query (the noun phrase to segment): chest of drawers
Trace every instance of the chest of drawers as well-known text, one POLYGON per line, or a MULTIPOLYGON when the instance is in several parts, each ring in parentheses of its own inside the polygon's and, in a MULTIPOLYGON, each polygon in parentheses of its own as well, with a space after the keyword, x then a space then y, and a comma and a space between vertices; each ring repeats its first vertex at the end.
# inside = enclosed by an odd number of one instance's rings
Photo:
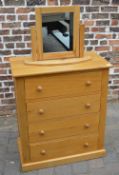
POLYGON ((15 84, 17 110, 19 133, 18 143, 19 147, 22 168, 24 171, 67 163, 77 161, 97 158, 105 154, 104 143, 104 136, 106 112, 107 89, 108 81, 108 70, 111 65, 105 60, 93 52, 88 52, 85 54, 91 57, 89 61, 71 65, 59 66, 33 66, 24 64, 24 59, 29 59, 28 57, 24 58, 21 57, 17 58, 11 58, 11 66, 15 84))

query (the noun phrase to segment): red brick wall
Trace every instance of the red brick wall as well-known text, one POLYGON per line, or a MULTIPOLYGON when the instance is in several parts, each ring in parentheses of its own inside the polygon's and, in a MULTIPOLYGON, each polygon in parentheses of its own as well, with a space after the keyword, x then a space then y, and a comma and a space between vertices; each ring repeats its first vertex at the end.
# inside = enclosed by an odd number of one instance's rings
POLYGON ((31 44, 30 29, 29 27, 35 23, 34 9, 35 5, 49 5, 56 4, 54 5, 76 4, 80 4, 81 8, 81 19, 85 24, 86 27, 85 32, 85 50, 96 50, 98 54, 102 55, 114 65, 110 71, 109 92, 109 96, 112 98, 119 98, 119 6, 119 0, 71 0, 73 1, 67 0, 49 0, 49 2, 44 0, 0 0, 0 115, 6 114, 8 115, 12 113, 15 108, 14 86, 11 74, 10 66, 9 61, 9 57, 19 55, 31 55, 31 44))

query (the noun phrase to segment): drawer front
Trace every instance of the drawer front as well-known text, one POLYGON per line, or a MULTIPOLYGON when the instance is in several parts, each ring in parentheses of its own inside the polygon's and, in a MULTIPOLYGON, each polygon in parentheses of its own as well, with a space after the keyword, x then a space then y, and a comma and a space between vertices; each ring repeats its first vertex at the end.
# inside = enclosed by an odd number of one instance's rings
POLYGON ((97 112, 100 110, 100 94, 95 95, 83 96, 78 97, 66 98, 61 98, 54 100, 42 100, 39 102, 33 103, 29 103, 27 104, 28 120, 29 123, 36 122, 40 122, 40 120, 62 117, 77 116, 81 114, 97 112))
POLYGON ((55 139, 66 137, 68 136, 79 135, 79 134, 84 135, 91 133, 97 133, 98 131, 99 118, 99 114, 97 113, 89 113, 91 114, 87 114, 80 116, 75 116, 63 118, 57 118, 50 120, 43 121, 43 120, 38 123, 30 123, 29 126, 29 137, 30 143, 33 143, 45 141, 55 139))
POLYGON ((90 135, 86 137, 77 136, 69 137, 65 139, 59 140, 55 140, 51 142, 45 142, 41 144, 30 145, 31 161, 39 161, 46 160, 54 158, 57 158, 65 156, 69 156, 71 155, 83 153, 96 150, 97 148, 97 143, 98 139, 97 135, 90 135))
POLYGON ((88 94, 94 91, 100 91, 101 87, 101 71, 95 71, 91 72, 73 73, 58 74, 56 75, 52 75, 33 77, 29 77, 25 79, 25 87, 26 99, 36 99, 46 97, 51 97, 68 95, 79 94, 88 94))

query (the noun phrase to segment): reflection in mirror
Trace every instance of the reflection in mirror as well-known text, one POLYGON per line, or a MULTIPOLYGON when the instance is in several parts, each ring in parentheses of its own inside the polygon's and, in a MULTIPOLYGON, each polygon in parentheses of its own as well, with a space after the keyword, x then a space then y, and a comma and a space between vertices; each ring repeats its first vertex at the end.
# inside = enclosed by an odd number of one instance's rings
POLYGON ((73 50, 73 13, 58 13, 54 14, 48 14, 42 15, 42 24, 43 42, 43 52, 60 52, 69 51, 73 50))

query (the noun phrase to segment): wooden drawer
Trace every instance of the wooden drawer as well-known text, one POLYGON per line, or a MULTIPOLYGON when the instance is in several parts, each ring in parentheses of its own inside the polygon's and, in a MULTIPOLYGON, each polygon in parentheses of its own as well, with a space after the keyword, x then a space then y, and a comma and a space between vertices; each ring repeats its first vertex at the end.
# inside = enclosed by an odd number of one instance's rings
POLYGON ((97 148, 97 144, 98 138, 96 134, 94 135, 90 135, 86 137, 77 136, 69 137, 65 139, 59 140, 55 140, 51 142, 45 142, 41 144, 30 145, 31 160, 34 161, 38 161, 50 159, 55 158, 67 156, 73 155, 96 150, 97 148))
POLYGON ((75 72, 73 73, 69 73, 53 75, 41 76, 33 77, 29 77, 25 79, 25 87, 26 99, 31 99, 47 97, 62 96, 69 94, 67 95, 72 95, 77 94, 81 95, 85 94, 89 94, 94 91, 100 91, 101 87, 101 75, 102 75, 101 71, 94 71, 90 72, 85 72, 79 73, 75 72))
POLYGON ((98 131, 99 118, 99 114, 97 113, 92 113, 83 115, 77 117, 77 116, 68 117, 64 118, 56 118, 51 120, 47 120, 43 121, 43 120, 38 123, 30 123, 29 126, 29 138, 31 143, 41 142, 44 141, 54 139, 61 138, 74 135, 80 135, 78 134, 85 135, 91 133, 97 133, 98 131))
POLYGON ((28 121, 29 123, 36 122, 40 122, 40 120, 62 117, 77 116, 81 114, 97 112, 100 110, 100 94, 98 94, 96 95, 83 96, 68 98, 61 98, 54 100, 44 100, 34 103, 28 103, 27 105, 28 117, 28 121))

